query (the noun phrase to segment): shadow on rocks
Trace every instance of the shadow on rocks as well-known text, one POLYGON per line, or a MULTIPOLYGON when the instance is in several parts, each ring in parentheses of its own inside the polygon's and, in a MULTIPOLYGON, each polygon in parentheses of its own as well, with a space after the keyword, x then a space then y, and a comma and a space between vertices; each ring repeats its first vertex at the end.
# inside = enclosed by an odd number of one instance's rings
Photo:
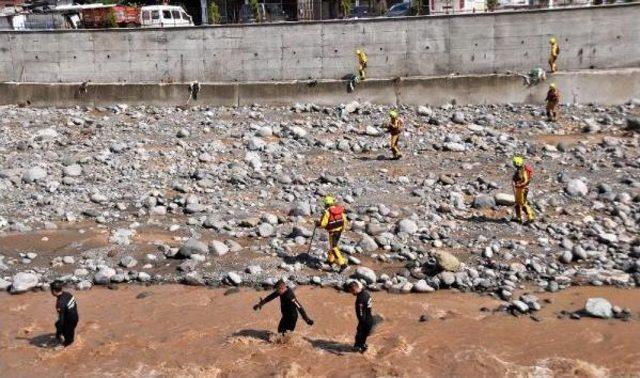
POLYGON ((287 255, 283 257, 283 261, 287 264, 291 265, 298 262, 303 264, 310 268, 314 269, 321 265, 322 261, 317 257, 311 255, 305 252, 295 255, 296 256, 287 255))
POLYGON ((41 348, 48 349, 52 349, 60 345, 61 345, 56 338, 54 333, 48 333, 42 334, 31 338, 25 337, 16 337, 17 340, 28 340, 29 344, 41 348))
POLYGON ((482 215, 483 216, 472 216, 468 217, 460 216, 455 216, 456 219, 461 221, 465 221, 479 223, 491 223, 504 224, 508 224, 511 222, 507 219, 501 218, 493 218, 482 215))
POLYGON ((270 338, 271 332, 265 330, 245 329, 244 329, 237 332, 232 335, 234 337, 242 337, 251 338, 268 342, 270 341, 270 338))
POLYGON ((304 338, 312 345, 313 349, 314 348, 323 350, 333 354, 340 355, 347 353, 354 352, 353 348, 350 344, 333 341, 329 340, 304 338))

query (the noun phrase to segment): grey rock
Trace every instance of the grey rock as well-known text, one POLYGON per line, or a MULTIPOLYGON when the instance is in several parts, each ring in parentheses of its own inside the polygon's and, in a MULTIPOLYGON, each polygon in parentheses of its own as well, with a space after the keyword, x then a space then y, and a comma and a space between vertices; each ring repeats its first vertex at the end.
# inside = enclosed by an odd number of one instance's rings
POLYGON ((418 293, 423 293, 434 292, 435 290, 433 287, 429 286, 425 280, 423 279, 422 279, 417 281, 413 287, 413 291, 417 292, 418 293))
POLYGON ((87 280, 82 280, 75 285, 76 290, 82 291, 91 289, 93 287, 93 283, 91 281, 87 280))
POLYGON ((356 269, 355 276, 357 278, 364 279, 367 284, 371 284, 376 282, 377 281, 377 277, 375 272, 370 268, 361 266, 356 269))
POLYGON ((309 203, 310 202, 299 202, 295 204, 295 205, 290 211, 290 215, 307 217, 311 215, 311 207, 309 203))
POLYGON ((459 111, 455 111, 457 112, 454 112, 451 118, 452 121, 457 124, 465 124, 466 122, 465 116, 463 112, 459 111))
POLYGON ((438 265, 442 270, 450 272, 457 272, 460 268, 461 265, 457 257, 450 253, 445 251, 438 251, 434 253, 437 260, 436 261, 438 265))
POLYGON ((421 116, 432 116, 433 114, 433 110, 430 108, 426 106, 419 106, 417 110, 417 114, 421 116))
POLYGON ((228 253, 229 251, 229 247, 224 243, 220 241, 216 240, 212 240, 209 244, 208 250, 212 253, 218 256, 222 256, 228 253))
POLYGON ((238 285, 242 284, 243 281, 241 277, 238 273, 234 272, 228 272, 227 274, 227 278, 231 284, 238 286, 238 285))
POLYGON ((608 319, 613 316, 612 310, 612 306, 610 302, 603 298, 589 298, 585 305, 585 312, 591 316, 599 318, 608 319))
POLYGON ((46 170, 41 167, 37 166, 35 166, 25 171, 22 177, 22 181, 29 183, 42 180, 46 178, 48 174, 47 174, 46 170))
POLYGON ((65 176, 72 177, 76 177, 81 176, 83 171, 81 166, 77 164, 73 164, 73 165, 68 166, 63 169, 63 173, 65 176))
POLYGON ((108 267, 102 267, 94 276, 94 283, 100 285, 108 285, 111 281, 111 280, 116 274, 116 273, 115 269, 108 267))
POLYGON ((184 258, 189 258, 193 253, 204 254, 208 253, 209 249, 206 243, 203 242, 194 238, 189 238, 180 248, 177 257, 184 258))
POLYGON ((258 228, 258 234, 262 237, 268 237, 272 236, 275 232, 275 228, 272 224, 268 223, 262 223, 258 228))
POLYGON ((495 203, 500 206, 511 206, 515 205, 515 197, 513 194, 503 193, 497 193, 494 197, 495 203))
POLYGON ((257 275, 261 273, 262 273, 262 269, 260 266, 256 265, 251 265, 247 267, 245 271, 249 274, 252 275, 257 275))
POLYGON ((378 249, 378 245, 376 241, 372 238, 366 234, 362 234, 361 236, 361 240, 359 241, 358 245, 363 251, 368 252, 373 252, 377 250, 378 249))
POLYGON ((416 223, 413 220, 406 218, 397 223, 396 232, 400 233, 400 232, 409 234, 410 235, 414 234, 418 231, 418 227, 416 223))
POLYGON ((13 276, 12 283, 10 291, 13 294, 18 294, 23 293, 32 289, 36 287, 39 281, 38 277, 35 273, 23 272, 19 272, 13 276))
POLYGON ((564 251, 561 255, 559 259, 562 263, 568 264, 572 262, 573 258, 571 251, 564 251))
POLYGON ((521 313, 527 313, 529 310, 529 306, 525 303, 519 300, 515 300, 511 302, 511 306, 515 309, 521 313))
POLYGON ((480 194, 475 197, 473 201, 473 207, 478 209, 487 208, 491 208, 496 206, 496 202, 493 196, 482 194, 480 194))
POLYGON ((125 256, 120 260, 119 265, 123 267, 128 269, 133 267, 137 265, 137 260, 131 256, 125 256))
POLYGON ((582 196, 586 196, 588 192, 588 188, 586 184, 582 181, 579 179, 574 179, 570 181, 569 181, 565 189, 568 194, 575 197, 582 196))
POLYGON ((139 272, 137 276, 137 280, 141 282, 147 282, 151 281, 151 275, 145 272, 139 272))

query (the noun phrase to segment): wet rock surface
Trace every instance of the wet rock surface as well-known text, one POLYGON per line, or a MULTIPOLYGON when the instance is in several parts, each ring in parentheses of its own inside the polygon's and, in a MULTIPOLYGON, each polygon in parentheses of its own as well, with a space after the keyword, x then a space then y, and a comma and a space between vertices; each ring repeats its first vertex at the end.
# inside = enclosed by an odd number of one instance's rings
POLYGON ((173 108, 112 106, 103 108, 32 108, 0 107, 0 289, 20 292, 44 287, 57 278, 88 290, 93 284, 179 282, 191 285, 270 286, 283 277, 298 284, 341 287, 350 279, 359 279, 373 290, 425 293, 443 289, 492 293, 518 312, 529 314, 538 302, 512 294, 526 286, 551 293, 578 284, 632 287, 640 284, 640 241, 637 234, 640 215, 640 136, 633 127, 640 111, 635 103, 612 107, 580 104, 563 107, 559 124, 540 119, 544 108, 532 105, 419 107, 399 109, 406 122, 400 141, 404 159, 391 161, 385 125, 389 108, 355 103, 325 108, 310 104, 293 107, 173 108), (350 226, 341 239, 342 250, 354 268, 341 273, 326 263, 327 233, 313 228, 322 211, 322 196, 332 194, 346 207, 350 226), (537 214, 536 223, 523 225, 513 222, 510 158, 515 154, 524 154, 535 171, 528 197, 537 214))

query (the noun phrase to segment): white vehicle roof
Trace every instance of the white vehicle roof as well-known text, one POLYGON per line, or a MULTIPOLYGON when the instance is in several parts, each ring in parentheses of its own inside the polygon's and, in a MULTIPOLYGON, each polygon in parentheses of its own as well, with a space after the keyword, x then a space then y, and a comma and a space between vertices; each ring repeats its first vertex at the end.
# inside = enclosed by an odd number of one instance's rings
POLYGON ((163 5, 153 5, 151 6, 144 6, 140 9, 145 10, 184 10, 181 6, 163 5))

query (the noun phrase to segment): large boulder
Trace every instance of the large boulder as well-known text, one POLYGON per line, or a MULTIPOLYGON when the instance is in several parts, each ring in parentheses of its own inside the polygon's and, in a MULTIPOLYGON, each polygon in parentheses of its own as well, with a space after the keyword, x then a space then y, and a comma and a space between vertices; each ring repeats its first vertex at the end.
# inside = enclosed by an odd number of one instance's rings
POLYGON ((494 197, 495 203, 500 206, 511 206, 515 205, 515 197, 513 194, 503 193, 497 193, 494 197))
POLYGON ((415 234, 418 230, 418 228, 417 223, 410 219, 406 218, 397 223, 396 231, 399 233, 415 234))
POLYGON ((368 235, 364 234, 361 235, 361 240, 359 241, 358 246, 364 250, 366 252, 373 252, 377 250, 378 249, 378 245, 375 240, 368 235))
POLYGON ((94 275, 94 283, 100 285, 108 285, 111 281, 111 280, 116 274, 116 270, 112 268, 104 266, 94 275))
POLYGON ((460 262, 457 257, 452 254, 448 252, 442 251, 436 251, 435 254, 436 261, 438 265, 442 270, 450 272, 457 272, 460 268, 460 262))
POLYGON ((426 281, 423 279, 417 281, 413 287, 413 291, 419 293, 424 293, 433 292, 436 290, 435 289, 428 285, 426 281))
POLYGON ((26 292, 32 289, 37 286, 39 281, 37 275, 33 273, 20 272, 13 276, 13 282, 10 291, 13 294, 18 294, 26 292))
POLYGON ((220 241, 216 240, 212 240, 209 244, 209 251, 214 254, 218 256, 222 256, 228 253, 229 252, 229 248, 227 245, 220 241))
POLYGON ((190 238, 181 246, 176 257, 181 258, 189 258, 193 254, 207 254, 209 250, 207 244, 201 241, 194 238, 190 238))
POLYGON ((309 203, 310 202, 299 202, 294 205, 294 207, 289 211, 290 215, 295 216, 300 216, 307 217, 311 215, 311 207, 309 203))
POLYGON ((587 186, 582 180, 578 179, 574 179, 570 181, 569 181, 565 189, 568 194, 575 197, 584 196, 586 196, 588 192, 588 188, 587 186))
POLYGON ((611 303, 607 300, 603 298, 589 298, 586 303, 585 308, 585 312, 591 316, 594 317, 606 319, 613 317, 612 307, 611 303))
POLYGON ((482 194, 480 194, 475 197, 473 201, 473 207, 477 209, 490 208, 495 207, 496 203, 496 202, 493 196, 482 194))
POLYGON ((375 283, 377 281, 377 277, 375 272, 370 268, 366 267, 359 267, 356 269, 355 276, 357 278, 362 279, 369 284, 375 283))
POLYGON ((35 167, 30 168, 24 172, 22 177, 22 181, 29 183, 45 179, 46 178, 48 174, 47 173, 42 167, 37 166, 35 167))

